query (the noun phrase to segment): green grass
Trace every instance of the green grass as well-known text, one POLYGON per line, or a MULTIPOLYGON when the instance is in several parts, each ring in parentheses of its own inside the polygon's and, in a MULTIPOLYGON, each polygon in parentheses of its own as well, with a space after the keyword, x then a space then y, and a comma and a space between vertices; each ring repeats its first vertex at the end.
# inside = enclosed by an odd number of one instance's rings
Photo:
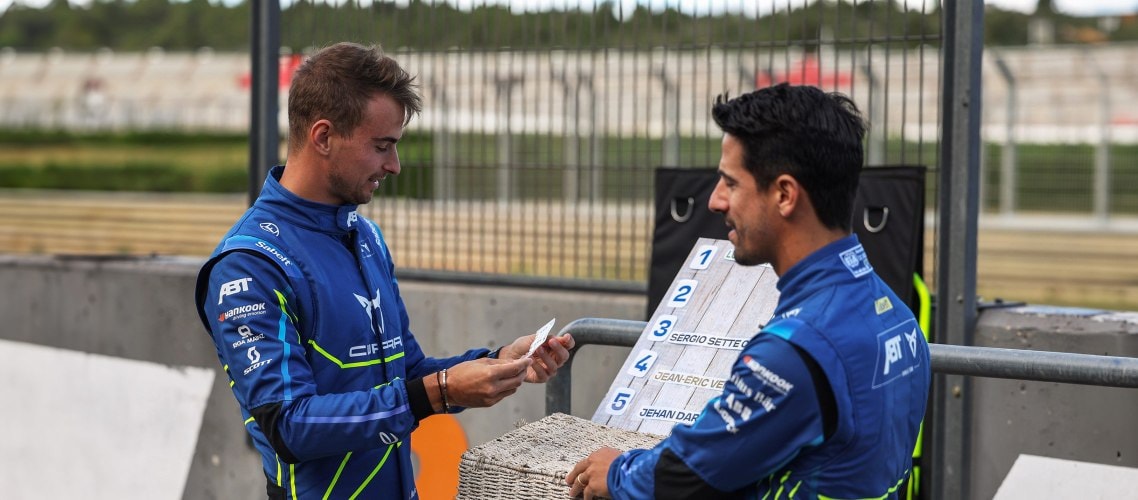
MULTIPOLYGON (((0 187, 118 191, 247 192, 248 138, 242 134, 192 134, 170 131, 163 132, 83 134, 55 131, 0 130, 0 187)), ((1092 207, 1095 149, 1090 145, 1025 144, 1018 147, 1017 209, 1028 211, 1088 213, 1092 207)), ((638 137, 603 137, 596 139, 597 153, 592 151, 590 137, 578 138, 576 155, 581 166, 577 171, 578 200, 644 200, 653 197, 654 168, 665 165, 663 140, 638 137)), ((565 175, 568 143, 561 137, 546 135, 518 135, 513 138, 508 171, 513 183, 513 199, 564 198, 570 187, 565 175)), ((447 174, 456 198, 491 199, 497 197, 502 143, 492 134, 452 134, 450 146, 453 169, 447 174)), ((382 196, 429 198, 435 195, 437 143, 429 133, 410 131, 398 145, 404 173, 382 186, 382 196)), ((1138 214, 1138 190, 1128 189, 1138 182, 1138 145, 1111 146, 1110 210, 1117 214, 1138 214)), ((885 164, 929 165, 927 201, 933 207, 936 202, 938 148, 937 144, 891 141, 885 147, 885 164)), ((715 167, 719 158, 718 138, 681 138, 674 167, 715 167)), ((999 207, 1001 145, 990 144, 985 147, 984 209, 993 210, 999 207)))

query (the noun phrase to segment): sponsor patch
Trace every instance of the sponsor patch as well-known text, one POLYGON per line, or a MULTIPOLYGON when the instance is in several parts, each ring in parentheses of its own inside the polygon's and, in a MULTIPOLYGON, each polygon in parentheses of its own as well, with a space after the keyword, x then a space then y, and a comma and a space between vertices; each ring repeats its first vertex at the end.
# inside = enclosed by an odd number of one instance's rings
POLYGON ((250 360, 250 364, 247 368, 243 370, 243 375, 248 375, 252 372, 269 364, 273 361, 271 358, 262 360, 260 353, 257 351, 256 346, 250 346, 246 353, 246 357, 250 360))
POLYGON ((275 236, 279 236, 279 229, 274 223, 270 222, 262 222, 258 225, 261 229, 275 236))
POLYGON ((875 301, 875 310, 878 315, 882 314, 892 309, 893 305, 888 297, 881 297, 875 301))
POLYGON ((256 246, 265 250, 275 257, 279 261, 286 266, 291 266, 291 261, 275 248, 269 245, 262 241, 257 241, 256 246))
POLYGON ((233 319, 241 319, 260 315, 267 312, 266 304, 263 302, 255 304, 250 304, 239 306, 224 312, 219 315, 218 322, 224 322, 233 319))
POLYGON ((231 347, 235 349, 239 347, 265 339, 265 334, 254 334, 248 325, 239 325, 237 330, 241 337, 238 341, 232 343, 231 347))
POLYGON ((249 276, 224 283, 220 286, 219 293, 219 298, 218 305, 222 304, 225 297, 231 295, 243 292, 248 290, 248 284, 253 280, 249 276))
POLYGON ((915 320, 910 319, 877 335, 878 350, 876 366, 874 376, 873 388, 878 388, 910 373, 921 364, 917 354, 919 329, 915 320))
POLYGON ((840 253, 839 255, 843 264, 852 273, 854 277, 860 277, 870 273, 873 269, 869 262, 864 249, 862 245, 858 245, 840 253))
POLYGON ((758 361, 749 355, 743 357, 744 364, 752 371, 753 375, 765 384, 781 394, 785 395, 793 389, 794 385, 777 374, 767 368, 758 361))

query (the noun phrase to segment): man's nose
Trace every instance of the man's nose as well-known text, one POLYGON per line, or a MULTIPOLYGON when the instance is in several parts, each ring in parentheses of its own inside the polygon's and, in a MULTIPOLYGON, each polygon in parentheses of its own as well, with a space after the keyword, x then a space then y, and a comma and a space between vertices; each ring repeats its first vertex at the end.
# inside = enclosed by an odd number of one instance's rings
POLYGON ((712 212, 725 213, 728 207, 725 182, 720 178, 709 198, 708 207, 712 212))

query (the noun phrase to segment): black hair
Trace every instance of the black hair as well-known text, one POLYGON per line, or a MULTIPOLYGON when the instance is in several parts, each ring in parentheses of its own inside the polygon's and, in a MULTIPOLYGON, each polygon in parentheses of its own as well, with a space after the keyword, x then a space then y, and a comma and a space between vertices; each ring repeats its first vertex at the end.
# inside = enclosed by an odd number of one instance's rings
POLYGON ((793 86, 784 83, 747 93, 732 99, 719 95, 712 109, 713 119, 721 130, 743 143, 743 163, 760 188, 766 188, 778 175, 787 174, 795 178, 804 188, 821 223, 827 227, 850 231, 852 207, 863 162, 863 140, 867 126, 853 100, 839 93, 828 93, 812 86, 793 86))

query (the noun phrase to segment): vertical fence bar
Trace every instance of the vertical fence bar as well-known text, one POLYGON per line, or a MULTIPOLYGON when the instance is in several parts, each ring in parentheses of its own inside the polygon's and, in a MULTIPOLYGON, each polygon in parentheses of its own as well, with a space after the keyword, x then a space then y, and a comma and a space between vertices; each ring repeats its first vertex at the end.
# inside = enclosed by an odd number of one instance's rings
POLYGON ((1110 193, 1110 124, 1111 108, 1110 85, 1109 77, 1089 51, 1086 55, 1094 68, 1099 87, 1098 139, 1096 143, 1094 158, 1093 193, 1093 212, 1095 220, 1099 223, 1104 225, 1109 221, 1110 193))
MULTIPOLYGON (((977 316, 976 297, 977 230, 979 173, 983 8, 983 0, 945 0, 943 6, 942 111, 939 187, 939 225, 937 239, 940 257, 937 263, 937 301, 934 332, 937 343, 956 345, 971 345, 977 316)), ((969 498, 970 412, 970 380, 959 375, 939 375, 934 378, 933 417, 933 464, 930 487, 935 499, 969 498)))
POLYGON ((251 106, 248 202, 251 206, 259 194, 270 165, 275 165, 279 159, 278 91, 280 36, 279 27, 280 10, 278 0, 256 0, 252 2, 251 51, 252 58, 251 79, 251 106))
POLYGON ((994 61, 1006 85, 1005 132, 1005 138, 1001 154, 1000 189, 1000 211, 1002 215, 1009 216, 1015 213, 1017 202, 1016 198, 1017 172, 1017 140, 1015 135, 1016 125, 1017 99, 1017 82, 1014 75, 1001 55, 994 53, 994 61))

